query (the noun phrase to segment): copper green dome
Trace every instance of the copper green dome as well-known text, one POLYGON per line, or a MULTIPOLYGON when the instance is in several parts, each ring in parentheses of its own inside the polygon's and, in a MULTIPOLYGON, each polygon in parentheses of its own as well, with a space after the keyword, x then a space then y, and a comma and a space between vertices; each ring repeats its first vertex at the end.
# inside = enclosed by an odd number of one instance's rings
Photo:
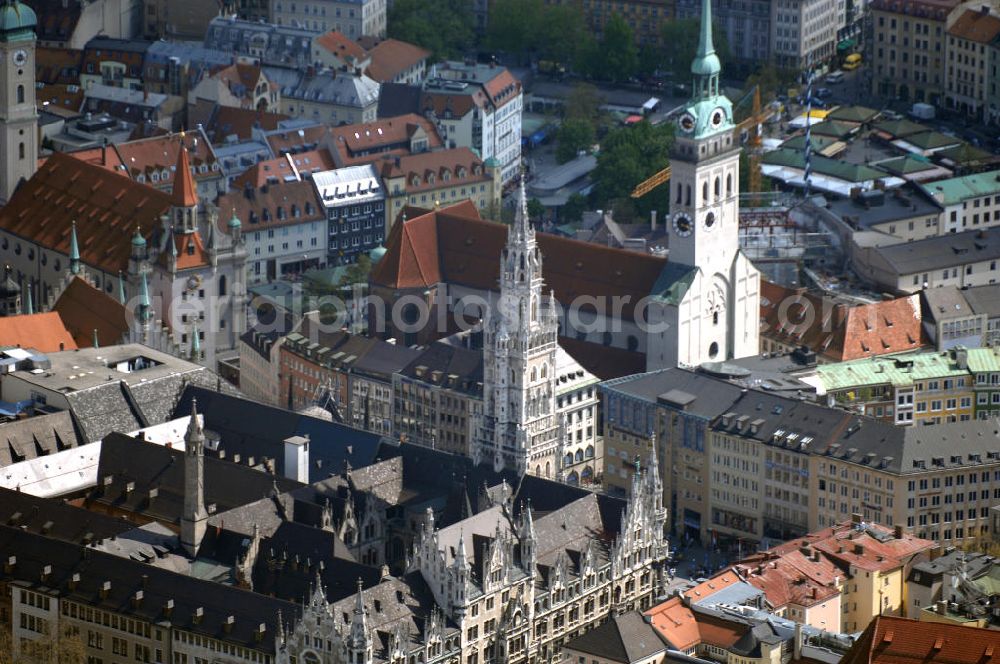
POLYGON ((33 9, 18 0, 8 0, 0 6, 0 32, 6 37, 15 36, 11 33, 22 33, 33 32, 37 24, 37 18, 33 9))
POLYGON ((140 232, 138 228, 137 228, 132 238, 131 243, 133 247, 142 247, 146 246, 147 242, 140 232))
POLYGON ((238 217, 234 208, 232 216, 228 222, 228 229, 233 230, 241 228, 242 222, 238 217))

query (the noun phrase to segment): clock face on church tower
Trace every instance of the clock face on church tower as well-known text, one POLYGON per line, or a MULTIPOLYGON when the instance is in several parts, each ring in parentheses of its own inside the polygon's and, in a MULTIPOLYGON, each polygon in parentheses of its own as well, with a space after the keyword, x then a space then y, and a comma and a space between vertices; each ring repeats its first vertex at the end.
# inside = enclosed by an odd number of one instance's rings
POLYGON ((693 222, 691 216, 683 212, 679 212, 674 215, 672 223, 674 231, 679 237, 686 237, 690 236, 693 230, 693 222))
POLYGON ((25 65, 28 59, 26 50, 20 49, 15 51, 13 55, 13 61, 15 65, 20 67, 25 65))

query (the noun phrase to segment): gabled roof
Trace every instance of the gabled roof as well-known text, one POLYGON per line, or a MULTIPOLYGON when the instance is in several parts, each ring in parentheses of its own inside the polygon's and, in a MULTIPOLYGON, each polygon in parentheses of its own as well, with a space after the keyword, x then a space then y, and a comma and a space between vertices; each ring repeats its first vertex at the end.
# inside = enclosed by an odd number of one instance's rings
MULTIPOLYGON (((174 233, 168 241, 174 243, 177 255, 176 264, 177 270, 193 269, 209 265, 210 261, 208 253, 203 243, 199 233, 196 231, 191 233, 174 233)), ((159 254, 158 260, 166 267, 169 263, 170 251, 164 251, 159 254)))
POLYGON ((965 9, 948 29, 949 35, 965 40, 988 45, 1000 35, 1000 18, 991 13, 982 12, 978 9, 965 9))
MULTIPOLYGON (((51 414, 38 415, 13 422, 5 423, 0 429, 0 469, 13 464, 77 447, 89 442, 78 433, 70 411, 59 411, 51 414)), ((0 504, 6 504, 2 498, 0 504)))
MULTIPOLYGON (((88 501, 128 512, 141 514, 147 518, 166 523, 179 522, 183 512, 185 487, 184 452, 117 433, 113 433, 103 438, 98 472, 98 487, 87 497, 88 501), (153 499, 149 495, 151 489, 156 489, 153 499)), ((280 491, 287 491, 302 485, 281 475, 274 475, 226 460, 206 456, 204 460, 205 504, 218 506, 216 511, 226 511, 270 495, 276 483, 280 491)))
POLYGON ((66 328, 59 314, 54 312, 39 313, 0 317, 0 346, 12 346, 34 348, 44 353, 76 349, 77 345, 72 336, 66 328))
POLYGON ((179 153, 182 146, 187 147, 189 164, 196 170, 192 175, 195 181, 203 179, 221 177, 220 173, 212 167, 218 163, 211 145, 201 130, 196 130, 133 140, 115 146, 128 170, 129 175, 134 179, 142 175, 147 183, 152 181, 152 174, 156 171, 160 176, 159 183, 165 188, 173 183, 180 157, 179 153), (205 173, 201 168, 202 164, 206 166, 205 173))
POLYGON ((369 49, 368 54, 371 60, 368 69, 368 75, 375 80, 382 83, 391 82, 401 73, 430 57, 431 53, 425 49, 410 43, 390 38, 381 41, 369 49))
POLYGON ((83 51, 78 49, 47 47, 40 46, 35 51, 36 79, 40 83, 50 84, 79 85, 83 56, 83 51))
POLYGON ((366 58, 368 54, 358 43, 352 40, 342 33, 336 30, 332 30, 315 38, 313 41, 314 46, 319 47, 334 55, 349 65, 358 63, 366 58))
POLYGON ((657 631, 674 649, 682 652, 690 650, 701 643, 701 634, 693 611, 683 603, 681 598, 675 597, 646 611, 645 615, 651 618, 651 624, 657 631))
POLYGON ((266 130, 272 130, 277 128, 279 122, 288 118, 284 114, 260 111, 256 109, 246 109, 217 105, 208 124, 205 128, 207 135, 218 145, 222 144, 227 136, 235 135, 242 140, 246 140, 251 137, 255 128, 266 130))
POLYGON ((921 314, 918 294, 904 297, 856 306, 832 302, 825 298, 802 289, 791 289, 763 280, 761 284, 761 334, 794 346, 806 346, 820 355, 839 362, 884 354, 920 349, 922 340, 921 314))
MULTIPOLYGON (((407 208, 410 218, 393 226, 386 243, 387 253, 372 272, 371 281, 377 285, 400 289, 425 288, 443 282, 463 285, 491 292, 498 288, 501 252, 507 238, 507 225, 480 219, 478 212, 469 200, 455 205, 431 211, 407 208)), ((536 237, 542 254, 546 284, 567 307, 579 295, 590 295, 599 297, 630 296, 630 301, 622 308, 623 316, 632 317, 635 303, 651 293, 666 263, 664 258, 606 247, 539 232, 536 237)))
POLYGON ((995 664, 1000 658, 1000 633, 994 630, 943 623, 919 621, 912 619, 880 615, 875 617, 861 636, 841 660, 841 664, 995 664))
POLYGON ((127 336, 129 329, 129 314, 125 306, 113 297, 96 288, 81 277, 74 277, 60 294, 51 310, 58 314, 78 347, 92 346, 95 330, 100 346, 109 346, 121 343, 127 336))
POLYGON ((666 645, 652 626, 645 622, 642 615, 634 611, 613 617, 607 622, 600 626, 586 631, 581 635, 565 643, 562 648, 623 664, 631 664, 645 661, 662 653, 667 649, 666 645))
POLYGON ((147 236, 169 209, 169 195, 142 184, 131 181, 102 167, 90 164, 61 153, 53 153, 30 180, 19 188, 9 202, 0 212, 0 227, 16 235, 30 239, 43 247, 68 256, 72 222, 76 222, 82 262, 112 274, 127 269, 131 246, 130 241, 137 224, 147 236))

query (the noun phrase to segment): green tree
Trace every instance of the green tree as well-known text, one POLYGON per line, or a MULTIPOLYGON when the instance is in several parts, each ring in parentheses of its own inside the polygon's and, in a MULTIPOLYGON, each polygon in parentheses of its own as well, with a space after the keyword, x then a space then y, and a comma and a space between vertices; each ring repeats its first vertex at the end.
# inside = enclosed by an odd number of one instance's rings
POLYGON ((338 283, 338 287, 348 286, 357 283, 367 283, 372 264, 370 257, 366 254, 362 253, 356 262, 349 265, 338 283))
MULTIPOLYGON (((665 22, 661 28, 662 42, 668 46, 663 52, 661 67, 671 74, 674 84, 689 84, 691 79, 691 64, 697 51, 700 31, 700 18, 691 18, 665 22)), ((724 32, 716 26, 713 30, 713 39, 715 51, 724 67, 730 56, 730 49, 724 32)))
POLYGON ((587 83, 579 83, 572 88, 566 100, 564 108, 564 115, 566 119, 577 119, 585 121, 596 129, 597 125, 602 114, 600 107, 604 100, 600 92, 594 85, 587 83))
POLYGON ((537 222, 545 216, 546 210, 545 206, 536 198, 532 198, 528 200, 527 207, 529 218, 537 222))
POLYGON ((561 207, 560 214, 561 220, 566 223, 573 222, 578 222, 582 220, 583 213, 588 209, 587 198, 578 192, 570 195, 565 205, 561 207))
POLYGON ((488 49, 502 52, 513 55, 522 60, 536 49, 539 39, 539 28, 543 13, 543 6, 540 0, 496 0, 491 4, 489 22, 483 44, 488 49))
POLYGON ((592 124, 583 119, 569 118, 564 121, 560 127, 557 134, 556 160, 560 163, 564 163, 576 157, 579 151, 587 149, 595 142, 595 130, 592 124))
POLYGON ((470 3, 465 0, 395 0, 388 17, 388 33, 390 37, 419 45, 431 51, 433 59, 440 60, 465 55, 474 45, 474 21, 470 3))
POLYGON ((639 58, 638 49, 635 43, 632 29, 621 15, 614 13, 604 26, 604 34, 600 44, 600 54, 601 58, 599 62, 600 78, 614 82, 626 81, 635 75, 639 64, 639 58))
POLYGON ((594 184, 593 201, 598 208, 612 208, 621 213, 631 207, 638 216, 648 215, 652 209, 665 214, 669 206, 668 187, 662 186, 638 199, 630 199, 629 195, 636 185, 648 178, 669 164, 669 150, 673 142, 673 130, 670 124, 654 126, 644 121, 630 127, 621 127, 610 132, 603 141, 592 178, 594 184))
POLYGON ((571 67, 575 65, 581 46, 591 40, 581 8, 572 5, 546 4, 543 8, 536 33, 535 48, 540 59, 562 63, 564 66, 571 67))

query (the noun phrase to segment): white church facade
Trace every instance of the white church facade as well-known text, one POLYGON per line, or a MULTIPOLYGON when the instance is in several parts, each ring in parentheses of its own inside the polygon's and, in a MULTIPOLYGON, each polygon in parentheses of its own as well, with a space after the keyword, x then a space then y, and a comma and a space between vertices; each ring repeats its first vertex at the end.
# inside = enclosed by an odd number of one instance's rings
POLYGON ((669 240, 669 260, 656 288, 658 306, 649 307, 646 371, 678 366, 690 366, 755 355, 759 348, 759 318, 760 274, 739 247, 739 144, 735 137, 732 103, 720 90, 721 65, 713 45, 710 0, 703 0, 701 29, 697 54, 692 64, 693 83, 691 100, 679 117, 671 161, 669 240))

